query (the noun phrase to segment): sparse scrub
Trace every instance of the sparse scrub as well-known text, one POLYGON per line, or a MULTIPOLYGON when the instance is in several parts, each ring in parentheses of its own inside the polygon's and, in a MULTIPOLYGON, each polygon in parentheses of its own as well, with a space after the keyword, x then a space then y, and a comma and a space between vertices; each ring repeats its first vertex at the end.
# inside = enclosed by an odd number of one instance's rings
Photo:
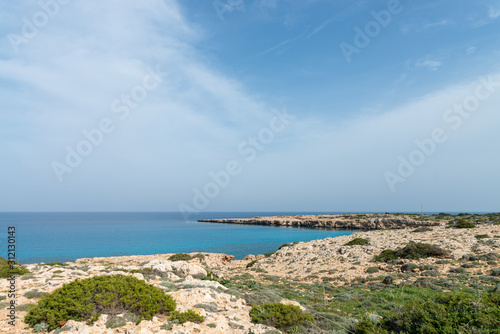
POLYGON ((286 305, 279 303, 267 303, 257 306, 253 306, 250 311, 250 315, 252 322, 259 323, 274 327, 289 333, 292 328, 303 324, 307 322, 313 322, 314 318, 309 314, 302 311, 298 306, 290 305, 286 305))
POLYGON ((184 253, 178 253, 173 255, 172 255, 167 259, 170 261, 188 261, 192 259, 193 258, 191 255, 184 253))
POLYGON ((418 228, 410 232, 415 233, 429 232, 434 230, 432 228, 424 227, 420 227, 422 228, 418 228))
POLYGON ((454 227, 457 228, 467 228, 467 229, 471 228, 475 228, 476 226, 475 224, 468 221, 464 219, 458 219, 455 223, 454 227))
POLYGON ((14 261, 10 261, 1 257, 0 258, 0 278, 9 278, 14 275, 18 276, 19 275, 23 275, 29 273, 29 271, 24 267, 18 263, 14 261))
POLYGON ((185 312, 173 311, 171 317, 170 316, 170 321, 176 322, 181 324, 184 323, 189 322, 198 323, 202 323, 205 319, 203 316, 199 315, 193 311, 189 310, 185 312))
POLYGON ((369 243, 369 239, 361 238, 356 238, 346 243, 344 246, 362 245, 368 245, 369 243))

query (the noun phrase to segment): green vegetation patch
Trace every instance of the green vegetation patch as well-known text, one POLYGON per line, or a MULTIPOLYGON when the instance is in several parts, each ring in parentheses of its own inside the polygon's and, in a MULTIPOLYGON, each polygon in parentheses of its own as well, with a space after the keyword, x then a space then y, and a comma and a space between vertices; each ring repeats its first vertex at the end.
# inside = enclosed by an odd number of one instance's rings
POLYGON ((457 228, 475 228, 476 226, 475 224, 464 219, 458 219, 455 224, 454 227, 457 228))
POLYGON ((0 257, 0 278, 9 278, 14 275, 23 275, 29 273, 29 271, 24 267, 17 262, 13 261, 7 261, 9 260, 2 258, 4 257, 0 257))
POLYGON ((436 257, 438 258, 447 256, 449 252, 437 246, 424 243, 414 243, 412 242, 403 248, 396 250, 387 249, 383 251, 378 255, 375 256, 373 260, 377 262, 388 262, 394 260, 398 258, 411 259, 419 259, 431 257, 436 257))
POLYGON ((69 320, 95 322, 102 313, 113 315, 121 314, 127 311, 138 316, 139 320, 150 320, 155 314, 169 314, 175 310, 176 303, 173 298, 165 294, 162 290, 132 276, 114 275, 110 276, 97 276, 81 280, 77 280, 66 284, 45 296, 29 311, 24 320, 32 327, 38 324, 44 323, 48 324, 50 331, 60 327, 59 322, 69 320))
POLYGON ((420 227, 422 228, 418 228, 410 232, 414 233, 418 233, 427 232, 433 231, 433 229, 428 227, 420 227))
POLYGON ((409 334, 426 333, 497 333, 500 326, 500 293, 486 293, 482 295, 473 295, 458 291, 454 292, 439 293, 430 300, 418 299, 406 304, 399 312, 390 312, 380 319, 374 320, 366 317, 356 325, 357 333, 405 333, 409 334))
POLYGON ((183 312, 173 311, 171 316, 169 320, 180 324, 188 322, 198 323, 202 323, 205 319, 204 316, 199 315, 193 311, 191 310, 187 310, 189 311, 183 312))
POLYGON ((368 245, 369 243, 369 239, 360 238, 356 238, 346 243, 344 246, 362 245, 368 245))
POLYGON ((29 299, 38 298, 40 298, 48 294, 44 292, 41 292, 35 289, 36 290, 31 290, 25 293, 24 296, 29 299))
POLYGON ((279 303, 267 303, 253 307, 250 311, 251 322, 263 324, 277 328, 286 332, 290 332, 293 327, 299 326, 308 322, 314 322, 314 318, 309 314, 302 311, 299 306, 290 305, 286 305, 279 303))
POLYGON ((178 253, 173 255, 172 255, 167 259, 170 261, 188 261, 192 259, 193 258, 191 255, 183 253, 178 253))

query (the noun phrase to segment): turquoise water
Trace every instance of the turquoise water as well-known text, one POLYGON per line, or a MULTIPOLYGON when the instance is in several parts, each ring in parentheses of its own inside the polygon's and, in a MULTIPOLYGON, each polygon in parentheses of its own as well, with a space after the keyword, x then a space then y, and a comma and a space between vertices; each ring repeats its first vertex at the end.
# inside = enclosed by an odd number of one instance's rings
POLYGON ((234 255, 237 260, 249 254, 260 254, 275 251, 284 243, 295 241, 305 241, 350 234, 356 231, 330 230, 244 225, 202 223, 195 221, 199 219, 222 218, 249 218, 257 216, 277 215, 288 213, 244 212, 222 213, 212 212, 192 216, 190 220, 184 220, 182 213, 0 213, 0 256, 7 258, 8 226, 16 226, 16 257, 20 263, 52 262, 57 261, 73 261, 78 258, 87 257, 155 254, 177 252, 216 252, 234 255))

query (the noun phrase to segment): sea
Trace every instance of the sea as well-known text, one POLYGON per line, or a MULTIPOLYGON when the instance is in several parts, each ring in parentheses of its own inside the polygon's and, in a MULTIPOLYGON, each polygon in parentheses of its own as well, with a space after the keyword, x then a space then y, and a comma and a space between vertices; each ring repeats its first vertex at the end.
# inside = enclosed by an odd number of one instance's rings
POLYGON ((355 230, 337 230, 249 225, 222 224, 197 222, 201 219, 234 218, 250 218, 258 216, 265 216, 299 214, 328 214, 330 213, 298 212, 205 212, 185 218, 182 213, 170 212, 163 213, 107 212, 32 212, 16 213, 0 212, 0 256, 7 258, 13 247, 8 250, 8 245, 15 244, 14 257, 21 264, 75 261, 80 258, 133 255, 148 255, 153 254, 202 252, 223 253, 232 255, 239 260, 249 254, 262 254, 276 251, 280 245, 295 241, 306 241, 352 234, 355 230))

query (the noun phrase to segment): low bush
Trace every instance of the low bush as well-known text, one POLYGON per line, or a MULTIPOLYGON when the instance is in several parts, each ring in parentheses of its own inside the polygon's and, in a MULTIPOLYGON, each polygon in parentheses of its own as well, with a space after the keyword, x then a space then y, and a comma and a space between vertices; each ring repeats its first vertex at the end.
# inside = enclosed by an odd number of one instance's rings
POLYGON ((126 325, 126 321, 123 317, 113 316, 109 316, 105 324, 107 329, 112 328, 110 329, 121 327, 125 325, 126 325))
POLYGON ((139 320, 150 320, 155 314, 169 314, 175 310, 176 303, 173 298, 165 294, 162 290, 132 276, 113 275, 111 276, 97 276, 81 280, 77 280, 66 284, 45 296, 29 311, 24 320, 32 327, 38 324, 44 323, 48 324, 50 330, 60 327, 59 322, 69 320, 95 322, 101 313, 116 315, 127 311, 138 316, 139 320))
POLYGON ((346 243, 344 246, 362 245, 368 245, 369 243, 369 239, 360 238, 356 238, 346 243))
POLYGON ((497 333, 500 326, 500 293, 485 293, 481 295, 473 295, 460 292, 438 292, 432 300, 422 299, 414 300, 405 304, 401 311, 388 313, 383 318, 376 321, 367 317, 356 324, 356 333, 405 333, 409 334, 426 333, 448 333, 452 334, 467 333, 497 333))
POLYGON ((36 290, 31 290, 25 293, 24 296, 29 299, 38 298, 42 297, 48 294, 44 292, 39 292, 39 291, 35 289, 36 290))
POLYGON ((424 243, 414 243, 412 242, 403 248, 397 251, 397 255, 399 258, 410 259, 418 259, 432 257, 442 257, 447 256, 449 252, 437 246, 424 243))
POLYGON ((476 226, 475 224, 468 221, 464 219, 458 219, 455 224, 454 227, 457 228, 475 228, 476 226))
POLYGON ((395 250, 388 249, 384 250, 380 253, 381 254, 375 256, 373 259, 374 261, 379 262, 387 262, 398 259, 397 258, 397 255, 395 250))
POLYGON ((1 257, 0 258, 0 278, 9 278, 14 275, 23 275, 29 273, 29 271, 24 267, 17 262, 13 261, 10 261, 1 257))
POLYGON ((408 263, 403 265, 402 265, 400 269, 401 269, 402 272, 413 271, 413 270, 418 268, 418 265, 417 265, 413 263, 408 263))
POLYGON ((206 259, 204 258, 206 258, 204 254, 200 253, 199 253, 195 255, 191 258, 197 258, 201 260, 202 261, 206 259))
POLYGON ((375 273, 379 272, 379 269, 376 267, 371 267, 367 268, 366 272, 369 273, 375 273))
POLYGON ((170 261, 188 261, 192 259, 193 258, 191 255, 183 253, 178 253, 173 255, 172 255, 167 259, 170 261))
POLYGON ((253 323, 258 323, 267 325, 288 332, 295 326, 299 326, 308 322, 314 322, 314 318, 309 314, 302 311, 299 306, 290 305, 286 305, 279 303, 266 303, 258 306, 253 306, 250 312, 250 316, 253 323))
POLYGON ((429 232, 434 230, 432 228, 424 227, 420 227, 422 228, 418 228, 410 232, 414 233, 429 232))
POLYGON ((171 316, 169 320, 173 322, 177 322, 177 323, 181 324, 186 322, 201 323, 205 320, 204 316, 199 315, 193 311, 189 310, 185 312, 173 311, 171 316))
POLYGON ((411 259, 418 259, 432 257, 443 257, 448 256, 449 252, 437 246, 424 243, 416 243, 412 242, 403 248, 396 250, 387 249, 383 251, 378 255, 377 255, 372 259, 377 262, 388 262, 394 260, 398 258, 411 259))
POLYGON ((482 234, 478 235, 475 235, 475 238, 479 240, 482 239, 489 238, 491 237, 487 234, 482 234))
POLYGON ((292 246, 299 243, 298 241, 293 241, 295 242, 287 243, 286 243, 278 247, 280 248, 277 249, 283 249, 281 248, 292 246))
POLYGON ((259 260, 254 260, 250 262, 246 265, 246 268, 250 268, 259 260))

